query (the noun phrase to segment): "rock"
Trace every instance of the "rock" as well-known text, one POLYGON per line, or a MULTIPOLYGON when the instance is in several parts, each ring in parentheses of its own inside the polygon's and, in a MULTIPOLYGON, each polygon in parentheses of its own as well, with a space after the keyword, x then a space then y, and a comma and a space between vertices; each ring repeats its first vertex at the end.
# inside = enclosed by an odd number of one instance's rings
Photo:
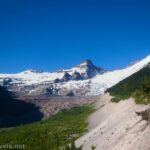
POLYGON ((68 73, 66 71, 62 79, 61 78, 61 82, 66 82, 71 80, 72 78, 72 76, 68 73))
POLYGON ((58 83, 62 81, 61 80, 57 78, 57 79, 54 80, 54 83, 58 83))
POLYGON ((80 66, 80 68, 85 70, 85 72, 81 74, 82 78, 87 79, 91 78, 97 75, 98 74, 102 74, 107 71, 105 71, 105 70, 101 68, 94 65, 91 60, 87 60, 85 61, 78 66, 79 68, 80 66))
POLYGON ((66 96, 74 96, 74 95, 73 91, 70 91, 69 94, 68 92, 66 96))
POLYGON ((72 75, 72 80, 82 80, 83 79, 79 72, 75 71, 72 75))

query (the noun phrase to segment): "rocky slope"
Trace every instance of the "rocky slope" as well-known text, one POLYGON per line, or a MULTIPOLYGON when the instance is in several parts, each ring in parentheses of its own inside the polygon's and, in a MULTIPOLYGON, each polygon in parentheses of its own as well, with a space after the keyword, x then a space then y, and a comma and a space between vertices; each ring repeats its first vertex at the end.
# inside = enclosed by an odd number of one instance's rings
POLYGON ((95 97, 89 97, 83 96, 85 97, 69 96, 56 96, 42 95, 34 96, 22 95, 19 97, 15 95, 4 87, 0 87, 0 128, 3 127, 9 127, 21 125, 38 121, 49 118, 51 116, 63 110, 68 110, 74 107, 79 107, 93 103, 97 99, 96 95, 95 97))
POLYGON ((67 110, 74 107, 79 107, 93 103, 97 100, 97 96, 88 97, 86 96, 81 97, 77 96, 57 96, 53 95, 49 96, 45 95, 41 95, 37 96, 22 96, 18 98, 28 103, 32 103, 33 104, 37 107, 38 107, 40 112, 43 114, 43 118, 41 119, 46 119, 51 116, 58 113, 59 112, 63 110, 67 110))
POLYGON ((150 146, 149 140, 150 136, 150 127, 149 123, 150 117, 150 111, 149 106, 143 105, 136 105, 133 99, 129 99, 118 103, 114 103, 110 102, 111 97, 107 94, 105 94, 100 97, 97 103, 97 107, 98 109, 95 113, 90 116, 89 121, 89 128, 90 132, 89 132, 75 142, 77 146, 83 145, 83 150, 91 150, 92 147, 95 147, 96 150, 144 150, 149 150, 150 146))

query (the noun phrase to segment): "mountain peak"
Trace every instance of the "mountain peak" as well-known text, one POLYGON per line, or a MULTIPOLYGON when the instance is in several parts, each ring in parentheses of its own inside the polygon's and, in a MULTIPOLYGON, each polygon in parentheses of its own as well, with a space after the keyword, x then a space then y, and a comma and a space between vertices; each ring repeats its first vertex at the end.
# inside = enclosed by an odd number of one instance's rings
POLYGON ((105 70, 99 67, 95 66, 91 60, 88 59, 80 63, 77 67, 83 71, 80 71, 82 76, 82 77, 86 79, 91 78, 97 75, 98 74, 102 74, 106 71, 105 70))
POLYGON ((94 66, 94 65, 91 60, 87 59, 88 60, 83 60, 85 61, 81 62, 79 66, 81 67, 82 66, 94 66))

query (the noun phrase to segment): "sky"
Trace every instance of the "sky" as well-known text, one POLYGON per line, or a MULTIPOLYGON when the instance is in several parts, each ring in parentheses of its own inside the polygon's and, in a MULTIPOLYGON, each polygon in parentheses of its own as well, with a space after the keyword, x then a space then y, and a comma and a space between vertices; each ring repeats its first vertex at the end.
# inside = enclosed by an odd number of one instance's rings
POLYGON ((14 73, 29 69, 35 69, 47 71, 55 71, 62 68, 68 68, 78 64, 82 61, 88 59, 92 60, 95 65, 111 70, 126 67, 128 63, 141 59, 150 54, 150 0, 0 0, 0 73, 14 73))

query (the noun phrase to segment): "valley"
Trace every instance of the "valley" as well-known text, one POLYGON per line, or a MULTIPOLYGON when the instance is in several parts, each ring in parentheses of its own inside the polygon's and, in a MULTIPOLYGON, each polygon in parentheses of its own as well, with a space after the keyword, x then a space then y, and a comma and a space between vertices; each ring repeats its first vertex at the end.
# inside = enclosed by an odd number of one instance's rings
POLYGON ((0 104, 0 150, 150 150, 150 0, 0 0, 0 104))
POLYGON ((85 61, 73 68, 60 70, 54 73, 48 73, 33 71, 27 71, 16 74, 0 74, 0 101, 1 105, 0 114, 0 146, 7 143, 11 145, 20 143, 21 144, 25 144, 27 150, 32 150, 33 146, 37 150, 46 150, 50 149, 55 150, 89 150, 93 149, 98 150, 149 150, 150 146, 148 140, 150 135, 149 131, 150 110, 149 106, 150 102, 150 55, 144 59, 123 69, 112 71, 106 71, 106 70, 96 66, 90 61, 85 61))

